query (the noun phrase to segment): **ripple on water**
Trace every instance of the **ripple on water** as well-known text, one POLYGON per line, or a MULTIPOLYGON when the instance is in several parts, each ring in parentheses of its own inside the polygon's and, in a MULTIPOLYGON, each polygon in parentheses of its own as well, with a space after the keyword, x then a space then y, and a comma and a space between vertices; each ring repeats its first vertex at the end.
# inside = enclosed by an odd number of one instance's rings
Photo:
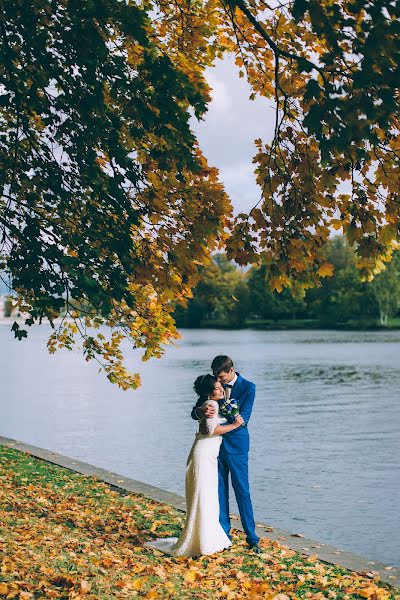
POLYGON ((301 383, 312 382, 314 385, 317 380, 319 386, 347 384, 366 385, 372 382, 378 384, 387 382, 389 380, 400 381, 400 370, 391 368, 364 366, 362 365, 356 366, 344 364, 331 364, 323 365, 315 363, 306 365, 292 364, 293 365, 284 364, 274 365, 274 368, 270 368, 264 374, 266 380, 301 383))

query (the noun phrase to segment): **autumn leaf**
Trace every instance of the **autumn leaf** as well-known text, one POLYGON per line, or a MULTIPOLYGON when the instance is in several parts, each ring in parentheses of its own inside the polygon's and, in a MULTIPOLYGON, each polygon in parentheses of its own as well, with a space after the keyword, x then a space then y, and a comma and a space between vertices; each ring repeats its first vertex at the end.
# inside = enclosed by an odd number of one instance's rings
POLYGON ((322 277, 328 277, 332 276, 334 268, 332 264, 327 262, 326 262, 321 265, 317 271, 318 274, 322 277))
POLYGON ((199 575, 198 571, 192 569, 187 572, 184 577, 185 582, 189 583, 193 583, 198 579, 199 575))
POLYGON ((80 584, 80 589, 82 593, 86 594, 90 592, 91 586, 89 582, 85 580, 82 580, 80 584))
POLYGON ((133 588, 137 591, 141 591, 144 586, 147 580, 146 578, 136 578, 133 583, 133 588))

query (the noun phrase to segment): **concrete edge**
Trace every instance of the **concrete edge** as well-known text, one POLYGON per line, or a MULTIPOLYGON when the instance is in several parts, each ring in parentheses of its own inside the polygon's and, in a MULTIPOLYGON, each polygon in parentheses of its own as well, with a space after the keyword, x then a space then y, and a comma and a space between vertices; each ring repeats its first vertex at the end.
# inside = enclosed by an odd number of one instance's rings
MULTIPOLYGON (((343 567, 360 574, 371 577, 378 574, 382 581, 393 587, 400 587, 400 567, 395 565, 386 565, 336 547, 263 523, 257 523, 256 531, 259 536, 272 540, 278 541, 281 545, 308 556, 315 555, 323 562, 334 565, 343 567)), ((184 497, 168 491, 124 476, 60 454, 52 451, 0 436, 0 444, 29 454, 35 457, 84 475, 95 476, 100 480, 114 487, 129 492, 142 494, 155 501, 169 505, 186 513, 186 503, 184 497)), ((232 514, 232 518, 234 527, 243 531, 238 515, 232 514)))

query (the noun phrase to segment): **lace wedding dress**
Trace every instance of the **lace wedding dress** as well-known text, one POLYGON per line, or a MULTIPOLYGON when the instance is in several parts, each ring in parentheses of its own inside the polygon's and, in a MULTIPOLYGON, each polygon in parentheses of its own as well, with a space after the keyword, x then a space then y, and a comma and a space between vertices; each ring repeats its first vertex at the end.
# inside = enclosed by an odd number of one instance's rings
MULTIPOLYGON (((187 460, 185 486, 187 511, 185 524, 179 538, 162 538, 143 544, 147 547, 155 549, 174 556, 197 556, 211 554, 229 547, 231 542, 219 522, 218 471, 218 457, 222 436, 213 434, 216 427, 227 421, 219 415, 211 419, 205 419, 200 422, 200 430, 197 434, 187 460)), ((218 410, 218 403, 214 401, 207 401, 214 404, 218 410)))

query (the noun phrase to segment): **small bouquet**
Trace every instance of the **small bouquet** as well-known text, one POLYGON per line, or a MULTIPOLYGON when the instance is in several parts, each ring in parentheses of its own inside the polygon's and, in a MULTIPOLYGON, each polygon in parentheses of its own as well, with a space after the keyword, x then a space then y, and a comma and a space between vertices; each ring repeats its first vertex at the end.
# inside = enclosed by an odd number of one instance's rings
POLYGON ((232 417, 234 420, 239 413, 240 415, 240 412, 237 401, 235 399, 231 398, 223 401, 219 406, 219 411, 223 417, 232 417))

